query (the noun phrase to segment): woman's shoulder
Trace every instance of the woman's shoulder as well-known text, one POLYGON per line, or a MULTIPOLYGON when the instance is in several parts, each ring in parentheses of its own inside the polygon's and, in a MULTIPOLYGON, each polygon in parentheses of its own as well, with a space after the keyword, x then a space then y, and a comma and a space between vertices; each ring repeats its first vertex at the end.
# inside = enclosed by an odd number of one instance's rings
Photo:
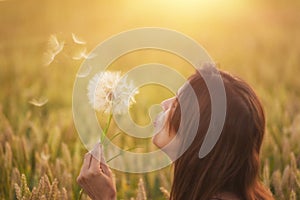
POLYGON ((240 198, 236 195, 234 193, 228 192, 223 192, 219 193, 213 196, 210 200, 241 200, 241 198, 240 198))

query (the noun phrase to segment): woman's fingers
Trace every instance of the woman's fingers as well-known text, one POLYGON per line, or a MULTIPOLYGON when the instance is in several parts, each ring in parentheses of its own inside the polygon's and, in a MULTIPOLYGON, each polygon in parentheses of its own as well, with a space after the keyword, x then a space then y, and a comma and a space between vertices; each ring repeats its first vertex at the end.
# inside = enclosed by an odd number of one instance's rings
POLYGON ((106 164, 101 162, 102 154, 102 148, 100 144, 97 144, 91 152, 85 154, 82 167, 79 175, 76 180, 86 193, 93 199, 116 199, 116 191, 115 182, 112 174, 109 168, 106 164))
POLYGON ((91 162, 89 170, 94 174, 99 174, 101 173, 100 164, 100 160, 96 159, 93 155, 91 161, 91 162))
POLYGON ((91 154, 87 153, 86 153, 84 157, 84 158, 81 170, 79 176, 77 177, 77 181, 82 187, 82 185, 85 180, 86 176, 88 173, 91 157, 91 154))
POLYGON ((93 148, 90 152, 93 156, 95 158, 99 160, 101 159, 102 149, 101 148, 101 144, 98 142, 93 148))
POLYGON ((86 153, 84 157, 84 159, 82 167, 82 171, 87 171, 89 169, 91 160, 91 154, 90 153, 86 153))
POLYGON ((101 162, 100 164, 100 168, 101 168, 104 174, 110 177, 112 177, 112 173, 110 169, 106 164, 101 162))
POLYGON ((98 142, 93 148, 90 152, 92 155, 102 163, 106 163, 106 161, 104 157, 103 148, 102 144, 98 142))
POLYGON ((83 163, 80 175, 84 177, 86 176, 93 175, 107 175, 108 177, 112 177, 112 173, 110 169, 106 164, 104 159, 102 151, 102 147, 100 143, 97 143, 91 151, 85 154, 83 163), (104 162, 101 161, 103 160, 104 162))
POLYGON ((101 154, 102 154, 101 149, 101 144, 99 143, 97 143, 94 147, 92 151, 91 152, 92 155, 90 167, 90 172, 91 170, 93 174, 100 174, 101 172, 100 166, 101 154))

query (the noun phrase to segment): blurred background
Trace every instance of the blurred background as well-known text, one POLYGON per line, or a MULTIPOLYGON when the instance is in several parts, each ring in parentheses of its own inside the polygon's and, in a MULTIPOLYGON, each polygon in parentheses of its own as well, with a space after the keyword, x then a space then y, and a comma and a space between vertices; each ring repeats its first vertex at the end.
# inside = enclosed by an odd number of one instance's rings
MULTIPOLYGON (((127 30, 142 27, 163 27, 178 31, 191 37, 204 47, 220 68, 243 78, 252 85, 264 104, 267 117, 267 130, 262 151, 261 179, 273 193, 276 199, 300 199, 300 80, 298 76, 300 72, 300 1, 294 0, 285 1, 255 0, 155 0, 91 1, 67 0, 63 1, 51 0, 38 1, 34 0, 0 0, 0 164, 0 199, 13 199, 17 198, 38 199, 43 195, 48 199, 63 198, 78 199, 80 189, 75 180, 79 172, 85 151, 74 126, 72 116, 72 90, 77 71, 83 60, 74 60, 73 57, 84 48, 90 51, 101 42, 113 35, 127 30), (64 47, 50 64, 45 65, 45 56, 48 52, 50 35, 54 35, 60 43, 64 40, 64 47), (72 32, 87 44, 76 44, 72 39, 72 32)), ((131 174, 115 171, 119 199, 165 199, 171 187, 171 166, 161 170, 146 174, 131 174)), ((156 50, 144 50, 130 53, 121 57, 111 64, 110 69, 126 71, 137 65, 152 62, 156 62, 172 66, 187 77, 193 72, 186 61, 172 54, 156 50)), ((157 86, 143 88, 137 98, 137 103, 131 110, 132 118, 140 125, 149 123, 150 119, 147 111, 150 106, 174 95, 167 89, 157 86), (159 90, 162 95, 155 95, 159 90)), ((142 144, 149 149, 155 149, 149 140, 137 140, 123 134, 114 139, 115 143, 124 148, 142 144)), ((105 123, 102 118, 99 123, 105 123)), ((88 198, 83 194, 82 199, 88 198)))

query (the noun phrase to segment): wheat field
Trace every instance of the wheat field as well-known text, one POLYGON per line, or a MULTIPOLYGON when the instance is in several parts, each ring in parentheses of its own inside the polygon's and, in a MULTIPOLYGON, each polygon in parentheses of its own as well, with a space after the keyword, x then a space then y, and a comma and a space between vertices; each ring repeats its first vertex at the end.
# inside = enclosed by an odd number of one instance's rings
MULTIPOLYGON (((300 2, 295 0, 285 1, 223 1, 219 0, 209 1, 154 1, 139 0, 111 1, 94 0, 85 2, 77 0, 56 1, 18 0, 0 1, 0 178, 0 199, 79 199, 80 187, 75 183, 86 150, 80 140, 72 118, 72 90, 77 71, 82 61, 75 60, 71 57, 83 47, 79 44, 73 44, 71 33, 75 33, 86 42, 85 47, 90 50, 109 37, 122 31, 140 27, 163 27, 176 30, 193 38, 205 48, 218 64, 220 68, 243 78, 256 90, 263 103, 267 118, 267 129, 262 149, 261 164, 261 178, 265 185, 270 188, 276 199, 300 199, 300 41, 300 2), (49 65, 44 66, 44 59, 49 47, 49 37, 54 34, 60 41, 64 41, 64 48, 49 65)), ((171 166, 161 170, 144 174, 133 174, 114 171, 119 199, 167 199, 171 186, 171 166)), ((126 71, 140 64, 152 62, 162 63, 174 67, 187 77, 192 72, 185 60, 169 53, 153 50, 146 50, 130 53, 121 57, 111 64, 110 69, 119 69, 126 71)), ((147 124, 150 119, 147 113, 149 107, 173 95, 164 88, 144 87, 137 98, 137 104, 131 109, 132 117, 139 125, 147 124), (158 96, 157 91, 163 94, 158 96)), ((143 146, 145 151, 154 148, 150 139, 136 140, 122 133, 114 142, 123 148, 138 144, 143 146)), ((84 193, 81 199, 89 199, 84 193)), ((99 117, 100 124, 106 123, 99 117)), ((113 123, 112 130, 118 130, 113 123)))

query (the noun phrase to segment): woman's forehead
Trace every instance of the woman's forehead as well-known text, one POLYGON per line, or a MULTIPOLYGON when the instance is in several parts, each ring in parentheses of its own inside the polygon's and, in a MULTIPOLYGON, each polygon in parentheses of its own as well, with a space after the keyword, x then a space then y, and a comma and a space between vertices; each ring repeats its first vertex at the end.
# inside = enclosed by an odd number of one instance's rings
POLYGON ((192 86, 190 82, 188 81, 184 83, 177 91, 176 96, 178 97, 182 95, 183 95, 184 92, 186 96, 187 95, 190 93, 194 93, 196 91, 194 91, 192 86))
POLYGON ((182 93, 187 86, 187 84, 190 84, 187 82, 185 83, 178 89, 176 94, 178 95, 182 93))
POLYGON ((181 93, 183 91, 184 83, 177 91, 177 95, 181 93))

